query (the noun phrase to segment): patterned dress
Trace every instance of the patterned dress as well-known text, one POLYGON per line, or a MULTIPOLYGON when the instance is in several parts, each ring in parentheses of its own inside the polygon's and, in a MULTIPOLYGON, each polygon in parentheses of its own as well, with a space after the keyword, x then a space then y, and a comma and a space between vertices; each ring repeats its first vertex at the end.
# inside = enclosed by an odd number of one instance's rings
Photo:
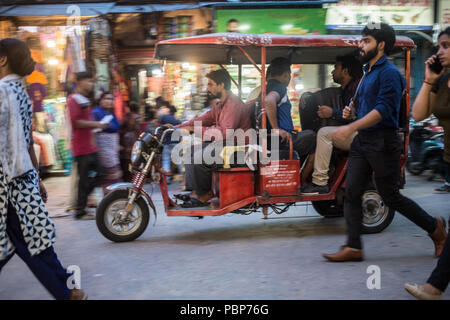
MULTIPOLYGON (((17 154, 17 152, 11 152, 11 148, 15 148, 18 144, 15 137, 8 136, 2 140, 6 141, 5 145, 0 146, 0 152, 3 154, 0 163, 0 260, 3 260, 13 253, 15 248, 7 233, 7 221, 8 205, 12 204, 18 216, 26 245, 31 255, 35 255, 52 246, 55 240, 55 229, 54 224, 50 218, 40 195, 38 175, 34 169, 29 170, 17 177, 8 178, 7 174, 2 165, 6 161, 12 164, 12 159, 8 159, 8 155, 17 154)), ((10 75, 6 81, 2 79, 2 92, 7 94, 8 98, 0 97, 0 125, 1 133, 8 132, 6 127, 12 125, 11 120, 15 119, 14 114, 18 112, 27 146, 29 145, 31 137, 32 119, 32 105, 23 85, 22 79, 16 75, 10 75), (10 106, 10 101, 14 101, 14 105, 10 106)))

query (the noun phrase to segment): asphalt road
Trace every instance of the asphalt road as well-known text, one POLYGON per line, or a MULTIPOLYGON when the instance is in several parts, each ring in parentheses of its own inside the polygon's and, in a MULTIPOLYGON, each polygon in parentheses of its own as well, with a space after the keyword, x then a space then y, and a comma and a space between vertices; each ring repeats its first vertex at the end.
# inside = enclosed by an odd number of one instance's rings
MULTIPOLYGON (((345 241, 345 224, 343 218, 325 219, 318 215, 311 206, 292 208, 282 216, 270 215, 274 219, 263 220, 260 212, 247 216, 230 214, 219 217, 207 217, 201 220, 187 217, 166 217, 163 211, 161 197, 156 188, 153 195, 159 213, 155 227, 153 215, 145 233, 137 241, 126 243, 113 243, 104 238, 97 229, 94 221, 75 221, 69 216, 64 217, 64 209, 69 199, 69 178, 52 178, 45 181, 49 194, 48 210, 54 218, 57 229, 56 251, 64 266, 75 265, 80 267, 82 288, 88 293, 90 299, 225 299, 318 299, 362 299, 366 300, 389 299, 414 299, 402 288, 405 282, 424 283, 438 260, 433 258, 434 246, 426 233, 398 213, 388 228, 380 234, 363 236, 366 261, 338 264, 326 262, 320 254, 324 252, 335 252, 345 241), (379 288, 368 289, 367 283, 372 267, 379 271, 379 288)), ((0 299, 53 299, 16 255, 4 268, 0 275, 0 299)), ((441 215, 448 220, 450 194, 434 194, 432 189, 442 182, 428 182, 424 177, 408 176, 406 188, 402 193, 412 198, 433 216, 441 215)), ((450 299, 450 292, 446 292, 443 299, 450 299)))

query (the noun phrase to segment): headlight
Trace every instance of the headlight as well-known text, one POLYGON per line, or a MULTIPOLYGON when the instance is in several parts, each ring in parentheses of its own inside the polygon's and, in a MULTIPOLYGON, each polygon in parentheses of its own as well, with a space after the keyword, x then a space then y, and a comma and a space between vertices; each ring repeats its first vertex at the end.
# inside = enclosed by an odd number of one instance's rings
POLYGON ((140 142, 139 140, 134 143, 131 154, 131 164, 134 166, 138 166, 141 158, 142 150, 143 145, 141 141, 140 142))

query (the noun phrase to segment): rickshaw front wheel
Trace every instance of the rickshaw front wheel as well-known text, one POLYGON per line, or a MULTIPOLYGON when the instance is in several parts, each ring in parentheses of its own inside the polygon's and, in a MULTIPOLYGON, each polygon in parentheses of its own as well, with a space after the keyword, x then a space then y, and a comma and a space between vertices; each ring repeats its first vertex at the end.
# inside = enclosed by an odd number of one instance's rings
POLYGON ((100 203, 97 209, 96 216, 96 221, 97 227, 104 237, 114 242, 123 242, 132 241, 139 237, 145 230, 149 222, 149 209, 143 197, 137 197, 129 214, 126 214, 125 208, 127 207, 129 191, 127 190, 115 190, 107 195, 100 203))

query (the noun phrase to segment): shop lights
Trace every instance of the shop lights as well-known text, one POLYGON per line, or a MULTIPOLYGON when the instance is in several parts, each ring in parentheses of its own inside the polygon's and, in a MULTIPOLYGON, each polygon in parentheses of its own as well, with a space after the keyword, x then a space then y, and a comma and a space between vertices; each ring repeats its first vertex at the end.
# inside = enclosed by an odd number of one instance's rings
POLYGON ((48 42, 47 40, 46 46, 49 48, 55 48, 56 46, 56 42, 53 40, 49 40, 48 42))
POLYGON ((249 24, 247 24, 239 26, 239 31, 244 31, 244 32, 249 30, 251 27, 249 24))
POLYGON ((297 84, 296 84, 295 88, 298 92, 299 91, 304 89, 304 85, 301 83, 297 84))
POLYGON ((282 25, 281 28, 284 32, 285 31, 289 30, 293 28, 293 25, 292 24, 288 24, 286 25, 282 25))
POLYGON ((54 58, 52 58, 48 60, 48 64, 52 66, 58 65, 59 63, 58 59, 54 58))
POLYGON ((157 68, 155 69, 153 69, 152 72, 152 76, 158 77, 158 78, 162 77, 163 73, 161 69, 157 68))

